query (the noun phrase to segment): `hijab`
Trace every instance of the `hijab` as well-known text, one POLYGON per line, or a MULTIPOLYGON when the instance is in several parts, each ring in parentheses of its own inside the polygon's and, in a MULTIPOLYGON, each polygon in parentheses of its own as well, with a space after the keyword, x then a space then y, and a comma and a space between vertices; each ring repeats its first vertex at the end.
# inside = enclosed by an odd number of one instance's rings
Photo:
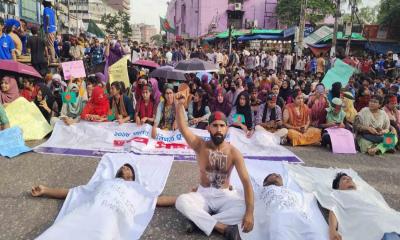
POLYGON ((223 96, 223 91, 220 87, 217 92, 217 97, 214 99, 212 104, 211 105, 211 110, 212 112, 219 111, 223 112, 228 117, 231 110, 231 106, 228 101, 227 101, 225 97, 223 98, 223 102, 221 103, 218 102, 218 96, 221 95, 223 96))
POLYGON ((17 83, 15 78, 7 76, 4 76, 2 81, 4 81, 8 83, 9 85, 9 90, 6 92, 0 91, 0 102, 1 104, 10 103, 19 97, 19 91, 17 83))
POLYGON ((97 86, 93 88, 93 90, 91 99, 89 101, 85 107, 82 113, 82 115, 90 114, 93 115, 103 116, 107 116, 109 111, 109 102, 108 98, 101 87, 97 86))
MULTIPOLYGON (((75 103, 64 103, 67 107, 67 113, 68 117, 72 117, 74 118, 80 115, 83 109, 84 103, 82 97, 78 94, 77 94, 75 103)), ((78 93, 79 89, 78 85, 74 83, 71 83, 67 88, 67 92, 72 92, 72 90, 75 90, 76 93, 78 93)))
MULTIPOLYGON (((41 85, 38 85, 41 92, 42 97, 42 101, 45 100, 48 107, 49 108, 52 110, 53 110, 53 106, 55 101, 54 97, 52 94, 50 89, 44 84, 39 84, 41 85)), ((47 110, 40 106, 40 100, 39 102, 36 95, 35 101, 34 102, 41 112, 47 121, 49 122, 51 117, 51 111, 50 114, 47 110)))
POLYGON ((158 81, 154 78, 150 78, 149 81, 152 87, 152 96, 155 104, 157 105, 159 103, 160 99, 160 98, 162 94, 159 89, 158 85, 158 81))
POLYGON ((251 110, 249 94, 245 91, 242 91, 238 96, 236 100, 235 107, 236 105, 236 113, 244 115, 245 119, 245 124, 249 130, 252 128, 252 114, 251 110), (241 96, 244 96, 246 100, 245 106, 240 106, 240 100, 241 96))

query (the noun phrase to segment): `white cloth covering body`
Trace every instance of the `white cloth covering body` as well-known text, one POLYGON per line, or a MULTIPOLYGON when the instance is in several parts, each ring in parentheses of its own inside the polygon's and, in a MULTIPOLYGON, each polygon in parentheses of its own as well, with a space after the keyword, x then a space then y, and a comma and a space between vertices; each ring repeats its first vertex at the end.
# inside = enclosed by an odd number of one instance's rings
POLYGON ((219 189, 211 187, 206 188, 199 185, 197 192, 193 192, 180 195, 176 202, 176 209, 182 213, 185 217, 194 222, 208 237, 211 234, 217 222, 219 222, 228 225, 235 225, 241 223, 245 212, 245 202, 243 196, 235 190, 223 189, 219 189))
POLYGON ((335 214, 338 220, 338 230, 341 235, 343 240, 375 240, 382 239, 384 234, 393 232, 400 233, 400 213, 389 207, 382 195, 362 179, 356 172, 351 169, 324 169, 289 165, 289 173, 305 191, 311 192, 315 195, 322 207, 332 210, 335 214), (341 191, 332 189, 332 182, 335 176, 339 172, 344 172, 351 176, 357 187, 357 190, 349 190, 341 191))
POLYGON ((104 155, 97 168, 95 173, 87 185, 77 187, 70 189, 62 208, 53 225, 36 239, 83 240, 90 239, 104 240, 109 239, 139 239, 153 216, 157 198, 164 188, 172 163, 174 157, 137 155, 124 153, 117 154, 108 154, 104 155), (115 178, 116 173, 121 166, 126 163, 128 163, 133 166, 135 173, 135 181, 126 181, 115 178))
MULTIPOLYGON (((254 227, 252 231, 248 233, 240 232, 242 240, 328 240, 328 226, 319 209, 316 199, 312 194, 304 192, 289 176, 284 163, 252 160, 245 159, 246 166, 249 173, 255 194, 254 209, 254 227), (276 173, 281 175, 283 180, 283 187, 278 187, 273 185, 266 187, 262 186, 264 178, 272 173, 276 173)), ((234 170, 231 177, 231 184, 239 189, 242 188, 237 172, 234 170)))

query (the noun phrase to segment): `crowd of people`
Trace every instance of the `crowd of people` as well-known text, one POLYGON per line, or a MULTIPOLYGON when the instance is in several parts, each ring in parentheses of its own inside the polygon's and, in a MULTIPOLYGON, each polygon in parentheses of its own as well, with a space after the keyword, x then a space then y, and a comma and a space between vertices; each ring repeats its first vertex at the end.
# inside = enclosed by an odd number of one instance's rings
POLYGON ((30 53, 32 66, 45 77, 39 80, 27 77, 16 78, 17 74, 2 73, 0 85, 1 117, 1 128, 8 127, 8 122, 3 108, 20 96, 35 103, 47 121, 53 124, 60 118, 67 124, 77 123, 80 119, 88 121, 117 121, 121 124, 128 122, 134 122, 139 125, 146 123, 153 125, 152 137, 156 137, 156 128, 176 130, 174 95, 179 94, 185 97, 186 118, 191 127, 205 129, 209 115, 216 110, 227 114, 229 126, 241 129, 249 137, 257 130, 264 129, 280 139, 281 144, 302 145, 321 145, 330 147, 332 140, 325 129, 332 127, 344 128, 352 132, 360 151, 373 155, 378 153, 393 152, 396 144, 383 144, 385 137, 392 132, 396 143, 400 127, 400 117, 398 109, 400 79, 399 62, 393 59, 393 51, 383 55, 374 55, 340 57, 344 62, 356 68, 358 72, 353 75, 346 85, 342 85, 339 80, 330 86, 322 84, 323 77, 332 66, 337 58, 329 58, 322 53, 318 56, 308 55, 296 58, 289 50, 276 49, 269 51, 263 51, 244 49, 234 49, 229 55, 226 50, 217 48, 204 49, 200 46, 190 49, 180 46, 176 46, 156 48, 131 42, 126 42, 107 36, 102 43, 98 39, 72 36, 61 38, 55 32, 52 47, 56 46, 54 60, 48 42, 53 37, 40 37, 37 28, 32 27, 30 37, 23 22, 0 19, 0 31, 3 31, 0 40, 0 59, 15 59, 21 54, 30 53), (121 82, 115 81, 110 84, 108 80, 108 68, 127 54, 132 62, 138 59, 152 60, 162 65, 173 65, 182 60, 193 58, 199 58, 213 63, 220 68, 218 72, 198 74, 185 74, 186 81, 175 81, 171 79, 157 79, 149 77, 150 70, 139 67, 129 66, 130 87, 121 82), (72 78, 67 81, 63 79, 62 68, 56 68, 57 73, 51 74, 47 64, 54 62, 61 62, 71 60, 85 60, 87 73, 93 73, 84 78, 72 78), (62 102, 62 92, 75 92, 77 97, 74 103, 62 102))

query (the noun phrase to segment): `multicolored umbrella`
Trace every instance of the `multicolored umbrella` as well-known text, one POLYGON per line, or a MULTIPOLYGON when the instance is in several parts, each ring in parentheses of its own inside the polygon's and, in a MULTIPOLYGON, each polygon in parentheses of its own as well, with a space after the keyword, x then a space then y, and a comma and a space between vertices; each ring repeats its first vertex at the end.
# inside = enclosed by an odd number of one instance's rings
POLYGON ((42 76, 31 66, 26 65, 16 61, 10 60, 0 60, 0 72, 4 72, 3 71, 15 73, 18 75, 24 75, 38 78, 42 78, 42 76))

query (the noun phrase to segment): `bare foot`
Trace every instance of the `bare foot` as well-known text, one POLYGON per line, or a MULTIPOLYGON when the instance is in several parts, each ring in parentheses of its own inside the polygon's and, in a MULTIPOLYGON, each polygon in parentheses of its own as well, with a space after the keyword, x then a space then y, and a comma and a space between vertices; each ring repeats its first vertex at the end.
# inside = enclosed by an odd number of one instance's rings
POLYGON ((39 197, 44 195, 45 194, 45 190, 48 188, 42 185, 39 185, 37 186, 32 187, 31 191, 31 195, 34 197, 39 197))

